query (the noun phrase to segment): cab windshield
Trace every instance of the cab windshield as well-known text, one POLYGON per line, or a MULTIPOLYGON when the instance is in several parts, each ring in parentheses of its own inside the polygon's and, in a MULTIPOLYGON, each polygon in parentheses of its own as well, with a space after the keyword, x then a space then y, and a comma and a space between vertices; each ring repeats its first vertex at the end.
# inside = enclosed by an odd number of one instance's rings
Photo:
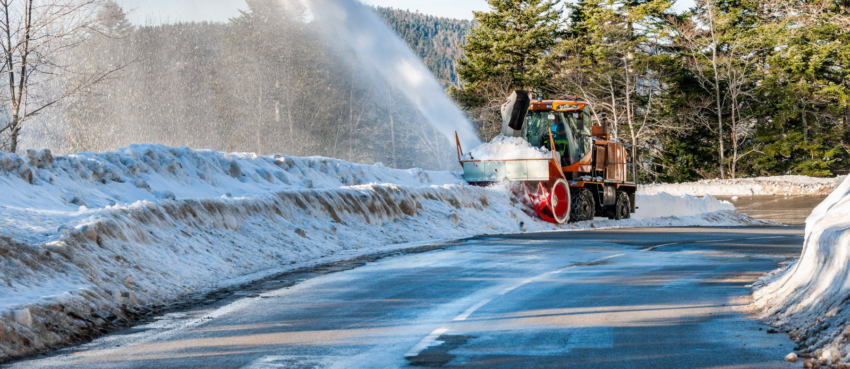
POLYGON ((550 130, 551 130, 556 150, 560 152, 563 165, 572 165, 584 158, 591 149, 591 123, 589 117, 582 111, 569 111, 565 112, 547 111, 529 111, 523 130, 523 135, 528 142, 534 146, 550 148, 550 130))

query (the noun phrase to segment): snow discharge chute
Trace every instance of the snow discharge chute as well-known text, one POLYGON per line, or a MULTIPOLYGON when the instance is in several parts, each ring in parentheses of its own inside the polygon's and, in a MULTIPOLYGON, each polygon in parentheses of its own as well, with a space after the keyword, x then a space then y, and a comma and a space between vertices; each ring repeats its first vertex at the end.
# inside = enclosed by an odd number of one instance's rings
POLYGON ((529 94, 526 91, 518 90, 512 93, 507 102, 502 107, 502 114, 503 120, 502 135, 510 137, 519 137, 521 133, 526 116, 531 103, 529 94))

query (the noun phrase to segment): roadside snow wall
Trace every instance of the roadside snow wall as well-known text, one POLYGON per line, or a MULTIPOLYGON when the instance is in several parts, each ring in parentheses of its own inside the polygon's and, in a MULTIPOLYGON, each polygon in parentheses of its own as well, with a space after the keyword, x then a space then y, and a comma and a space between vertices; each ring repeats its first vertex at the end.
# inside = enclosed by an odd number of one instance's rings
POLYGON ((802 355, 815 357, 831 364, 840 356, 842 362, 850 361, 850 179, 846 179, 825 201, 820 204, 806 220, 806 236, 801 258, 790 265, 784 270, 771 273, 756 284, 754 295, 754 306, 762 310, 765 318, 770 319, 775 327, 788 331, 791 337, 803 347, 802 355))
POLYGON ((709 194, 715 196, 742 196, 765 195, 826 195, 833 192, 847 176, 835 178, 818 178, 803 176, 790 176, 758 177, 754 178, 701 180, 697 182, 670 184, 649 184, 641 186, 638 193, 650 195, 660 193, 666 193, 674 195, 698 195, 709 194))
POLYGON ((30 152, 22 156, 0 154, 0 362, 71 342, 91 338, 117 326, 128 324, 137 314, 191 295, 230 286, 251 274, 255 279, 328 258, 367 254, 387 245, 456 239, 485 234, 612 227, 760 224, 716 200, 667 196, 638 196, 641 218, 623 221, 597 220, 560 226, 544 223, 529 215, 503 187, 478 188, 466 185, 456 173, 389 169, 379 165, 362 165, 318 157, 304 158, 223 153, 143 144, 108 153, 88 153, 54 158, 48 151, 30 152))
POLYGON ((735 211, 735 206, 726 201, 720 201, 710 195, 706 195, 702 198, 697 198, 693 196, 685 194, 680 196, 675 196, 665 193, 659 193, 651 195, 644 195, 638 194, 636 200, 638 208, 633 216, 636 219, 646 219, 655 218, 662 214, 665 216, 683 217, 694 216, 720 211, 735 211))

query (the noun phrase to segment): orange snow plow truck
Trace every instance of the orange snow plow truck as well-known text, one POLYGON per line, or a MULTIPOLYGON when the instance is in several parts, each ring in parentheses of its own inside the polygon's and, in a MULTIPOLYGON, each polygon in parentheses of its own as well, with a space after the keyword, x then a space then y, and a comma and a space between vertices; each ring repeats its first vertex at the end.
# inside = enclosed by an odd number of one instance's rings
POLYGON ((492 183, 506 181, 515 195, 524 203, 531 207, 544 220, 560 224, 570 221, 592 220, 596 215, 618 220, 629 218, 635 211, 635 196, 637 185, 637 172, 633 157, 634 148, 609 135, 606 119, 593 126, 586 102, 565 100, 532 100, 526 91, 515 91, 502 107, 503 124, 501 134, 507 137, 521 137, 531 145, 548 149, 552 156, 544 159, 479 160, 464 157, 459 138, 457 142, 458 159, 463 168, 465 180, 471 184, 485 186, 492 183))

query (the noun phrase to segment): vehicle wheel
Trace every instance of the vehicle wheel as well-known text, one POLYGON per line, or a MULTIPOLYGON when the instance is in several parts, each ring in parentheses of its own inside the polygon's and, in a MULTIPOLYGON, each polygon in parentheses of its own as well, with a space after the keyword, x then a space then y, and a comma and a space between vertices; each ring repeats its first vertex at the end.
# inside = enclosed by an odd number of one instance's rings
POLYGON ((622 191, 618 191, 615 206, 614 219, 617 220, 629 219, 631 212, 631 206, 628 194, 622 191))
POLYGON ((562 224, 569 220, 571 204, 570 191, 566 182, 562 179, 558 179, 553 186, 550 196, 550 204, 552 213, 554 218, 557 223, 562 224))
POLYGON ((573 193, 571 214, 570 218, 571 222, 593 220, 595 213, 595 202, 591 192, 586 189, 582 189, 573 193))

